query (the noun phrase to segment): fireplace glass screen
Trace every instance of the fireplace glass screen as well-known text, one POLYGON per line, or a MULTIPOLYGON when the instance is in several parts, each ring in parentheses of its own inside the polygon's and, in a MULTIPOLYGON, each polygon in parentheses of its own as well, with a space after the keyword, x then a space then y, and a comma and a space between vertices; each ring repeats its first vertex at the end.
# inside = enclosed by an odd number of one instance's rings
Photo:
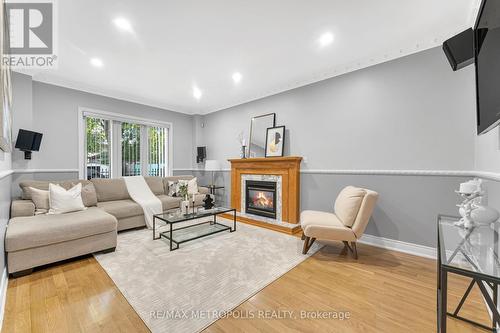
POLYGON ((272 218, 276 218, 276 182, 260 181, 254 181, 246 180, 246 203, 245 212, 251 214, 272 218))

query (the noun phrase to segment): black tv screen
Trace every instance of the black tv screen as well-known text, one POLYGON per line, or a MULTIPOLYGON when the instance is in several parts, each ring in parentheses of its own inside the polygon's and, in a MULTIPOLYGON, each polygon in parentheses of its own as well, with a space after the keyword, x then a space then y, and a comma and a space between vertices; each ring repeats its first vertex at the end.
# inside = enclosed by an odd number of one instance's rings
POLYGON ((476 80, 477 116, 477 130, 479 135, 487 132, 496 126, 500 121, 500 0, 483 0, 481 6, 478 17, 476 21, 474 38, 475 56, 476 80))
POLYGON ((30 131, 28 130, 20 129, 17 138, 15 148, 17 148, 24 151, 38 151, 40 147, 42 136, 42 134, 37 132, 30 131))

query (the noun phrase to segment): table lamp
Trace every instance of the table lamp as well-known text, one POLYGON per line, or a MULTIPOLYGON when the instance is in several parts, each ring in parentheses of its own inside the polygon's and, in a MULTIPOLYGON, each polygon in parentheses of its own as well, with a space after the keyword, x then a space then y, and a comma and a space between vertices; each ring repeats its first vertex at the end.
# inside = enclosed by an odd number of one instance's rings
POLYGON ((218 160, 206 160, 205 163, 205 171, 212 171, 212 182, 211 186, 214 186, 214 175, 216 171, 220 171, 221 170, 221 166, 218 160))

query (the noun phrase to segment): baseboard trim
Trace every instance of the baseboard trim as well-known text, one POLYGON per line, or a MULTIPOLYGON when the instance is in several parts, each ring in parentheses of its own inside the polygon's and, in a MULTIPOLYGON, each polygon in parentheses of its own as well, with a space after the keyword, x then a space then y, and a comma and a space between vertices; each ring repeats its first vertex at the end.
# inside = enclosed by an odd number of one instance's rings
POLYGON ((0 288, 0 317, 0 330, 3 326, 3 321, 5 312, 5 308, 7 292, 8 280, 7 267, 4 267, 4 269, 1 277, 0 288))
POLYGON ((433 259, 437 259, 437 252, 436 248, 396 240, 366 234, 361 237, 359 241, 361 243, 386 249, 405 253, 427 258, 433 259))

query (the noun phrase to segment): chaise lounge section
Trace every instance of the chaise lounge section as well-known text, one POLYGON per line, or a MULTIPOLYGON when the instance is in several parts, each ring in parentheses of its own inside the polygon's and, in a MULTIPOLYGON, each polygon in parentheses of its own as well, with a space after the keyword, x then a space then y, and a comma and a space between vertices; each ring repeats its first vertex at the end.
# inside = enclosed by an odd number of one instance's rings
MULTIPOLYGON (((128 229, 146 227, 143 209, 130 198, 123 178, 111 179, 73 180, 56 182, 67 190, 78 183, 82 183, 82 200, 87 209, 81 211, 57 215, 37 214, 28 187, 44 190, 48 190, 50 181, 26 181, 19 183, 22 190, 22 199, 12 201, 11 210, 11 218, 7 228, 5 240, 5 249, 7 253, 7 260, 8 272, 14 276, 28 274, 35 267, 91 253, 103 251, 113 251, 117 243, 117 232, 128 229)), ((147 183, 153 193, 160 199, 164 211, 179 209, 181 198, 168 196, 168 181, 189 180, 194 176, 175 176, 173 177, 145 177, 147 183)), ((195 195, 195 206, 202 206, 204 197, 210 192, 207 188, 198 187, 199 194, 195 195)))

